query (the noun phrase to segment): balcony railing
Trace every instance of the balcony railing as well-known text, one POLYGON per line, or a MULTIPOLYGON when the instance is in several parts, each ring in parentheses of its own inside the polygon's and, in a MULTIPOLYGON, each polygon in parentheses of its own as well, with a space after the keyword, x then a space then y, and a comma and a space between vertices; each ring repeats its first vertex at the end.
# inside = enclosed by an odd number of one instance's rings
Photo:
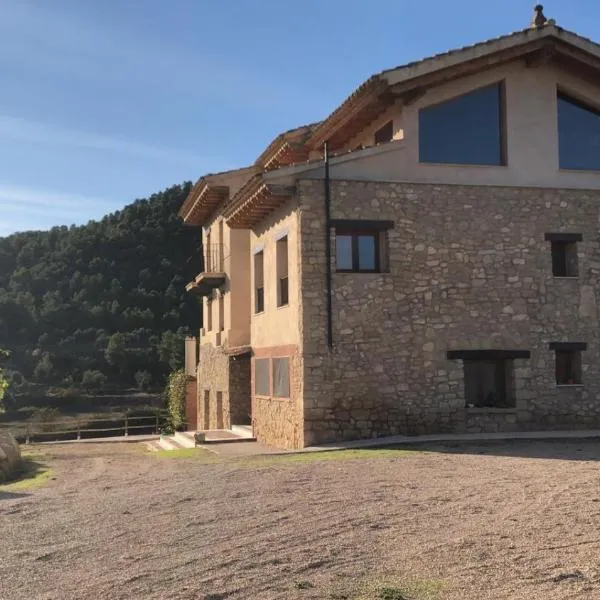
POLYGON ((209 244, 204 246, 204 265, 203 272, 208 273, 224 273, 224 244, 209 244))

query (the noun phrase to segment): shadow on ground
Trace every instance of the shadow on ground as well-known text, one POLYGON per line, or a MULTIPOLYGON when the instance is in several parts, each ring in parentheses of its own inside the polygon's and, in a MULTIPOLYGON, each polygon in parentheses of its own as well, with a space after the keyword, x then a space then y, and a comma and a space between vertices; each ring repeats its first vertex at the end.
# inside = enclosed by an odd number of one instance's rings
POLYGON ((446 442, 403 445, 393 446, 394 449, 414 450, 425 453, 429 452, 454 454, 497 456, 517 458, 528 458, 551 459, 579 461, 593 461, 600 460, 600 440, 590 439, 578 440, 574 439, 564 440, 512 440, 481 442, 446 442))
POLYGON ((28 495, 23 493, 9 492, 5 492, 0 490, 0 501, 5 500, 10 500, 15 499, 22 498, 27 496, 28 495))

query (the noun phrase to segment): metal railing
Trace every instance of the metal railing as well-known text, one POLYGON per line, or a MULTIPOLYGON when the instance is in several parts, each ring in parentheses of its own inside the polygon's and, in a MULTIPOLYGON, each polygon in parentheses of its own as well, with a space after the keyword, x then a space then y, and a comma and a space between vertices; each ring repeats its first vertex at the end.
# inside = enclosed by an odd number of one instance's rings
POLYGON ((124 413, 111 414, 104 417, 78 417, 70 419, 65 419, 30 421, 23 423, 21 427, 15 428, 15 436, 19 442, 27 444, 37 441, 62 441, 123 436, 127 437, 138 435, 158 435, 168 422, 168 411, 158 411, 154 414, 137 416, 124 413))
POLYGON ((220 273, 224 272, 224 255, 225 249, 223 244, 208 244, 204 246, 204 267, 203 271, 209 273, 220 273))

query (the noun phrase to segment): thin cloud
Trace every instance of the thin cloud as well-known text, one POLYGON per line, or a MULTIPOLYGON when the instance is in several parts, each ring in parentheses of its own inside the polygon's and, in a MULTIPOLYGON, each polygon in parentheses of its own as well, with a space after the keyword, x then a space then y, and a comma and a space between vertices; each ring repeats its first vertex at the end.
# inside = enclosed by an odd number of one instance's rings
POLYGON ((75 194, 52 191, 12 185, 0 184, 0 213, 2 217, 0 223, 0 236, 5 236, 15 232, 25 230, 48 229, 56 225, 78 223, 85 223, 92 219, 98 219, 113 208, 110 202, 104 199, 75 194))
POLYGON ((162 161, 184 162, 196 166, 208 160, 204 157, 196 156, 177 150, 158 147, 135 141, 75 130, 0 114, 0 136, 5 139, 34 144, 55 145, 120 153, 162 161))

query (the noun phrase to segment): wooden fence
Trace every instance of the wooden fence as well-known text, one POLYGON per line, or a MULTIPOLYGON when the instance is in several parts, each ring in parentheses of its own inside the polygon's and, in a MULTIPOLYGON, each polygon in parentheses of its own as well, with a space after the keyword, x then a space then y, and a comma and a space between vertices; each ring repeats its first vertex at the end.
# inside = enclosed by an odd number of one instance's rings
POLYGON ((121 414, 111 414, 104 417, 79 417, 68 419, 29 421, 21 424, 15 434, 19 442, 28 444, 34 441, 57 441, 78 440, 98 437, 102 438, 120 436, 151 435, 160 433, 162 428, 166 425, 168 415, 167 411, 158 411, 154 414, 138 416, 125 413, 121 414))

